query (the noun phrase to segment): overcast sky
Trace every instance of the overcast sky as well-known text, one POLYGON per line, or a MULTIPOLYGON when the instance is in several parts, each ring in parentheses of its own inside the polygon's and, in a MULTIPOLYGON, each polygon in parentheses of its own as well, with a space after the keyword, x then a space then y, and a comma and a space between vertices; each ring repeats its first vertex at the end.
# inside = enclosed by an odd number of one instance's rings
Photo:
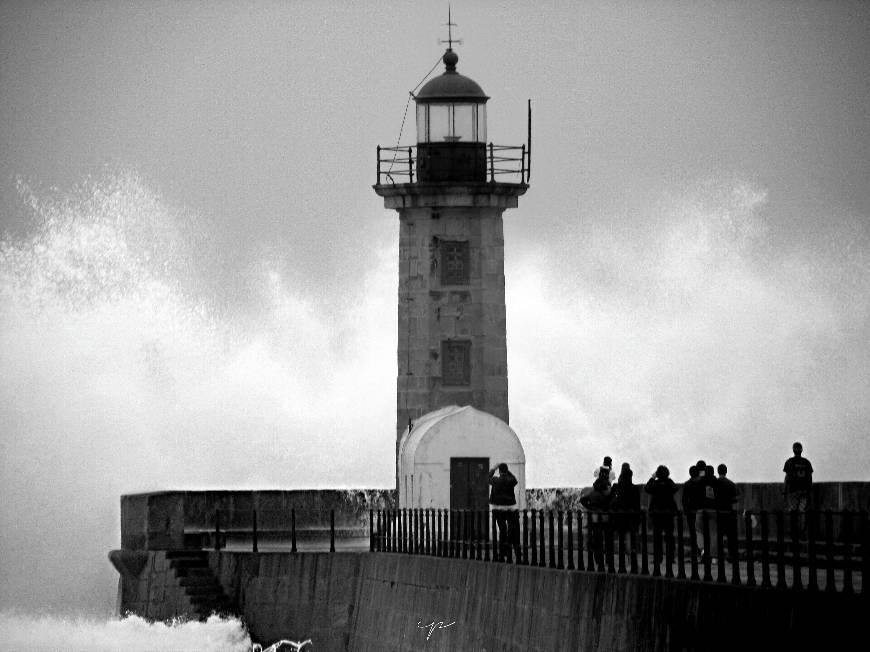
MULTIPOLYGON (((446 2, 341 3, 319 2, 0 2, 0 367, 3 505, 0 509, 0 606, 63 604, 76 590, 93 609, 112 605, 114 586, 104 553, 118 544, 118 495, 149 489, 330 486, 389 487, 393 482, 398 219, 375 194, 375 146, 396 144, 408 96, 444 52, 446 2), (61 594, 32 578, 56 578, 68 560, 55 554, 59 539, 69 544, 77 569, 61 594), (31 537, 56 527, 63 535, 31 537)), ((728 463, 735 481, 779 481, 793 440, 801 439, 819 480, 870 480, 870 74, 870 2, 453 2, 460 69, 488 93, 489 138, 499 145, 525 142, 526 99, 532 99, 534 152, 531 188, 504 217, 511 424, 526 447, 529 486, 585 485, 603 454, 631 463, 641 481, 663 462, 679 481, 696 459, 728 463)), ((400 142, 414 144, 413 119, 408 119, 400 142)))

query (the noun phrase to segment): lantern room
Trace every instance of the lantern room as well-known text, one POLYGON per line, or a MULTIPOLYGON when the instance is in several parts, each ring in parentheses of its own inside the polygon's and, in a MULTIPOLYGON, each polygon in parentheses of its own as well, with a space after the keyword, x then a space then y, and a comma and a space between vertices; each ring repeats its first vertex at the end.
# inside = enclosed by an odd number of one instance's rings
POLYGON ((484 182, 486 178, 486 103, 489 98, 477 83, 457 72, 458 55, 449 47, 443 57, 446 72, 426 83, 415 97, 417 124, 417 173, 419 182, 484 182))

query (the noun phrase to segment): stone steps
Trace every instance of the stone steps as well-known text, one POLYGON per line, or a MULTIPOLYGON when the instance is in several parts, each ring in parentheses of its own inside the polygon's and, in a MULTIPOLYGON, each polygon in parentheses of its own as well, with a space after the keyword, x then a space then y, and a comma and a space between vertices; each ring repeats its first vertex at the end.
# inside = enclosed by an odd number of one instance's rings
POLYGON ((193 608, 195 614, 199 619, 203 620, 213 613, 231 614, 236 611, 235 606, 225 593, 222 586, 213 573, 208 562, 208 553, 203 551, 167 551, 166 556, 180 585, 184 590, 193 608))

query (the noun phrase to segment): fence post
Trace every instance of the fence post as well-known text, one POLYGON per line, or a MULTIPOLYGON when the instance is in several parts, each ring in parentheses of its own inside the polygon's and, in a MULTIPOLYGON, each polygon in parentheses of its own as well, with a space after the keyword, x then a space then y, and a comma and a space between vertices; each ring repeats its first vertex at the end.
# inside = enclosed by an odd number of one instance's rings
POLYGON ((776 587, 781 589, 786 588, 785 573, 785 563, 784 524, 784 515, 782 511, 776 513, 777 536, 776 540, 777 550, 777 578, 776 587))
POLYGON ((673 569, 675 553, 674 548, 675 544, 674 533, 674 520, 676 516, 675 512, 668 513, 668 519, 666 523, 666 529, 664 533, 664 557, 666 566, 665 569, 665 577, 670 578, 674 578, 674 573, 673 569))
POLYGON ((370 542, 370 552, 375 552, 375 539, 374 516, 374 510, 370 507, 369 514, 369 520, 370 542))
POLYGON ((545 542, 544 511, 542 508, 539 512, 539 539, 540 549, 539 566, 543 568, 546 564, 545 554, 546 550, 545 542))
POLYGON ((220 548, 220 514, 221 510, 216 508, 215 513, 215 529, 214 550, 219 552, 220 548))
POLYGON ((686 579, 685 566, 685 548, 684 525, 684 513, 681 511, 677 511, 676 520, 677 518, 677 561, 678 565, 677 578, 682 579, 686 579))
POLYGON ((642 575, 649 575, 648 556, 648 537, 647 514, 645 510, 641 510, 641 572, 642 575))
POLYGON ((732 510, 727 512, 728 540, 728 549, 729 559, 731 563, 732 574, 731 583, 734 585, 741 585, 741 580, 739 542, 739 528, 738 515, 736 511, 732 510))
POLYGON ((495 176, 494 159, 494 149, 492 141, 489 145, 490 165, 490 180, 493 184, 495 181, 494 174, 495 176))
POLYGON ((761 581, 761 586, 767 588, 772 586, 770 575, 769 544, 769 529, 768 514, 766 510, 761 510, 758 515, 761 523, 760 533, 762 574, 761 581))
POLYGON ((862 520, 860 541, 861 559, 861 581, 862 593, 866 599, 870 594, 870 586, 867 585, 870 580, 870 510, 864 510, 862 513, 862 520))
POLYGON ((528 514, 526 509, 522 509, 522 528, 523 532, 522 537, 522 564, 528 565, 529 561, 528 548, 529 541, 528 522, 528 514))
POLYGON ((803 584, 801 573, 801 552, 800 548, 801 530, 801 521, 805 518, 803 514, 796 510, 790 511, 790 519, 792 558, 792 588, 797 589, 801 589, 803 584))
POLYGON ((818 511, 811 510, 806 513, 807 519, 808 573, 808 579, 807 588, 811 591, 819 591, 817 571, 818 573, 816 554, 816 547, 815 542, 818 530, 818 511))
POLYGON ((536 521, 536 517, 535 510, 532 508, 530 517, 531 525, 531 546, 532 548, 531 565, 536 567, 538 564, 537 532, 536 521))
POLYGON ((614 551, 613 530, 611 514, 605 512, 602 516, 602 534, 604 538, 603 545, 606 558, 607 573, 615 573, 616 569, 614 563, 614 551))
POLYGON ((726 514, 718 509, 715 513, 716 519, 716 526, 717 550, 718 554, 717 561, 717 582, 722 583, 727 581, 726 574, 726 552, 724 544, 725 534, 725 528, 728 526, 727 519, 722 517, 726 514))
POLYGON ((581 510, 577 510, 577 546, 578 550, 577 557, 577 569, 581 571, 585 570, 584 555, 583 518, 581 510))
POLYGON ((565 569, 564 560, 563 535, 563 530, 564 524, 562 511, 558 509, 557 515, 558 537, 557 541, 558 545, 558 551, 557 568, 561 569, 565 569))
MULTIPOLYGON (((833 525, 833 515, 830 509, 825 511, 825 533, 826 555, 826 568, 825 591, 831 593, 836 591, 836 587, 834 567, 833 525)), ((863 586, 863 581, 867 576, 862 577, 862 588, 863 586)))
POLYGON ((555 542, 554 515, 553 511, 549 509, 548 514, 549 536, 549 568, 556 568, 555 551, 555 542))
POLYGON ((843 562, 844 566, 843 581, 843 593, 849 594, 854 593, 853 582, 852 555, 853 521, 851 509, 843 512, 842 534, 843 542, 843 562))
POLYGON ((702 517, 702 534, 704 546, 702 556, 704 571, 703 581, 709 582, 713 580, 712 573, 711 543, 710 522, 709 510, 704 509, 700 512, 702 517))
POLYGON ((497 562, 502 561, 502 557, 495 511, 490 511, 489 526, 491 531, 492 543, 492 561, 497 562))
POLYGON ((744 517, 745 528, 747 577, 746 586, 756 586, 754 562, 753 540, 752 531, 752 514, 749 512, 745 512, 744 517))
POLYGON ((331 508, 330 513, 330 553, 335 552, 335 510, 331 508))
POLYGON ((525 184, 525 144, 523 144, 521 148, 521 183, 525 184))
POLYGON ((566 515, 567 535, 567 549, 568 555, 567 570, 575 570, 574 557, 573 534, 572 512, 569 508, 566 515))
POLYGON ((252 552, 257 553, 258 551, 258 544, 257 511, 252 509, 252 552))

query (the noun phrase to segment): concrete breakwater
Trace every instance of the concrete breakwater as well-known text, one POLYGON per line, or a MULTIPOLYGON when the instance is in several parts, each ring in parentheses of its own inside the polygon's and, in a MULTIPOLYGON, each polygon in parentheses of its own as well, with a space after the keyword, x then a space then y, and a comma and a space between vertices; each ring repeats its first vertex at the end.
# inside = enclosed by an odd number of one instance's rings
MULTIPOLYGON (((268 643, 284 637, 293 640, 312 639, 318 650, 383 652, 429 649, 433 650, 504 651, 718 649, 804 649, 862 637, 868 602, 866 596, 741 587, 657 578, 574 571, 388 553, 268 553, 202 552, 227 601, 249 626, 253 639, 268 643)), ((119 598, 121 609, 155 620, 194 612, 195 605, 177 573, 170 551, 114 551, 112 560, 122 573, 119 598)))

